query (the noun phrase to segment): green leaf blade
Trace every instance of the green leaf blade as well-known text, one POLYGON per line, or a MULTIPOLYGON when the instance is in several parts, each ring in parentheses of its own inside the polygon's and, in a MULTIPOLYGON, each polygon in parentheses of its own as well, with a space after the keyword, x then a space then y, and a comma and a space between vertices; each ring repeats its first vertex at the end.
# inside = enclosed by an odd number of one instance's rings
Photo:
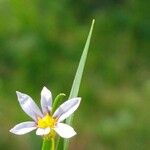
POLYGON ((84 69, 84 68, 86 61, 89 48, 91 38, 94 25, 95 21, 94 19, 92 22, 92 23, 89 34, 88 35, 86 43, 82 54, 81 57, 76 73, 73 83, 69 97, 70 98, 76 97, 78 94, 78 93, 80 86, 81 81, 84 69))
MULTIPOLYGON (((79 90, 81 82, 81 81, 83 74, 84 69, 87 57, 90 44, 92 34, 94 26, 95 20, 93 19, 91 27, 88 35, 84 49, 82 54, 81 57, 76 73, 73 83, 70 94, 69 99, 75 97, 79 96, 78 95, 79 90)), ((73 119, 73 115, 70 116, 70 117, 66 119, 66 123, 70 125, 72 125, 73 119)), ((70 140, 64 140, 64 149, 62 150, 66 150, 68 149, 69 141, 70 140)))

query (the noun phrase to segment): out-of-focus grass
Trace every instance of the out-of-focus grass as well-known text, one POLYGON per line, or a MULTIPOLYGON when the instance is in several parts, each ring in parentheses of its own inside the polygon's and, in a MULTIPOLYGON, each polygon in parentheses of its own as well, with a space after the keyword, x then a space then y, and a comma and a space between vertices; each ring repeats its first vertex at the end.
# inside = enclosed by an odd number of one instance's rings
POLYGON ((1 137, 0 142, 0 149, 23 149, 40 149, 42 140, 33 133, 22 136, 16 136, 9 133, 9 129, 19 122, 29 119, 20 108, 14 91, 19 90, 30 95, 39 103, 41 90, 44 85, 51 89, 54 96, 61 92, 69 94, 72 82, 76 69, 84 44, 91 20, 95 18, 96 22, 89 54, 79 95, 83 98, 80 109, 76 112, 75 119, 75 129, 79 135, 72 139, 70 149, 109 150, 134 150, 147 150, 149 146, 150 131, 149 126, 149 117, 150 113, 149 108, 150 87, 149 56, 149 41, 150 33, 149 29, 148 12, 149 8, 146 0, 142 1, 115 1, 111 0, 105 1, 104 0, 98 1, 94 0, 86 1, 47 1, 49 0, 41 1, 1 0, 0 3, 0 103, 0 133, 1 137))

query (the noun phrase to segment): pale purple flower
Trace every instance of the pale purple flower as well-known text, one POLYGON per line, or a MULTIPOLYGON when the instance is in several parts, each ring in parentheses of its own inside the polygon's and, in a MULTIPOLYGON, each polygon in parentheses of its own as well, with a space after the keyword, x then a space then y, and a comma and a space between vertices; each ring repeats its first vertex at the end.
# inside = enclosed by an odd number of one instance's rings
POLYGON ((42 113, 41 111, 34 101, 33 101, 31 97, 27 95, 17 91, 16 93, 17 93, 18 100, 21 106, 25 113, 33 119, 33 121, 21 122, 23 123, 18 124, 13 128, 9 131, 11 132, 18 135, 22 135, 32 131, 35 130, 37 135, 45 136, 52 135, 56 133, 62 137, 65 138, 69 138, 75 135, 76 135, 76 133, 72 127, 62 122, 74 112, 79 106, 81 99, 80 97, 73 98, 68 100, 59 106, 53 114, 52 113, 52 95, 50 91, 45 87, 44 86, 41 92, 41 103, 42 113))

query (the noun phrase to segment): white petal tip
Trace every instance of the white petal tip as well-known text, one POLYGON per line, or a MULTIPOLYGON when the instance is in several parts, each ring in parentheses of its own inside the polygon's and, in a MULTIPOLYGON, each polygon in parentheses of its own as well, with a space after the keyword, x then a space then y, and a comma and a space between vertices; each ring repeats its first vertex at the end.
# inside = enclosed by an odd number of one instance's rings
POLYGON ((22 135, 20 134, 13 128, 9 130, 9 132, 14 134, 17 135, 22 135))
POLYGON ((73 135, 62 137, 66 139, 72 138, 77 134, 76 132, 72 134, 73 135))
POLYGON ((47 89, 46 85, 45 87, 44 85, 43 89, 47 89))
POLYGON ((36 129, 37 127, 36 128, 36 123, 32 121, 26 121, 28 122, 23 122, 18 124, 9 130, 11 133, 18 135, 22 135, 30 132, 36 129))
POLYGON ((70 126, 66 124, 62 123, 58 123, 55 129, 54 129, 62 138, 66 138, 67 139, 72 137, 76 135, 77 134, 74 129, 70 126))
POLYGON ((54 118, 58 118, 58 122, 61 122, 68 117, 73 113, 74 113, 74 112, 79 106, 81 101, 81 97, 75 97, 73 98, 68 100, 59 106, 55 112, 54 112, 53 116, 54 118))
POLYGON ((45 97, 47 99, 51 99, 52 95, 50 90, 44 86, 41 92, 41 96, 45 97))
POLYGON ((16 92, 17 95, 22 94, 21 92, 17 91, 16 92))
POLYGON ((20 134, 13 128, 9 130, 9 132, 14 134, 17 135, 23 135, 21 134, 20 134))
POLYGON ((10 129, 9 132, 13 133, 13 129, 10 129))
POLYGON ((52 95, 51 91, 44 86, 41 92, 41 104, 42 110, 44 114, 51 112, 52 102, 52 95))
POLYGON ((78 134, 74 131, 74 133, 70 136, 66 138, 71 138, 75 136, 76 135, 78 134))
POLYGON ((18 91, 16 91, 16 94, 18 98, 22 98, 23 97, 23 93, 22 93, 18 91))
POLYGON ((76 101, 79 105, 81 101, 81 97, 75 97, 69 100, 76 101))
POLYGON ((44 86, 42 90, 42 92, 46 92, 49 91, 47 87, 44 86))
POLYGON ((81 102, 81 97, 77 97, 77 99, 76 97, 78 108, 81 102))
POLYGON ((80 104, 81 100, 81 97, 77 97, 77 99, 79 102, 80 104))

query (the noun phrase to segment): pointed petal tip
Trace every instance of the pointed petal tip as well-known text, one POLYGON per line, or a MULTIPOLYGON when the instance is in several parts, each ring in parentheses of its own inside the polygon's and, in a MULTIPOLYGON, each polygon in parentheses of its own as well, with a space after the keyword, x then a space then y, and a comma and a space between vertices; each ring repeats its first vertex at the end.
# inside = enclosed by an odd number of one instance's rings
POLYGON ((22 93, 18 91, 16 91, 17 96, 19 103, 21 107, 27 115, 28 115, 35 121, 37 121, 37 117, 42 117, 43 115, 38 106, 37 105, 29 95, 22 93))
POLYGON ((20 97, 21 99, 23 95, 24 94, 18 91, 16 91, 16 94, 19 101, 20 97))
POLYGON ((80 103, 82 99, 81 97, 77 97, 77 99, 80 103))
POLYGON ((47 88, 45 85, 42 90, 46 90, 47 88))
POLYGON ((32 121, 26 121, 28 122, 23 122, 16 125, 14 127, 9 130, 9 132, 10 132, 17 135, 22 135, 32 131, 36 129, 37 127, 36 128, 36 123, 32 121))
POLYGON ((41 92, 41 104, 42 110, 44 114, 51 112, 52 102, 52 94, 50 90, 44 86, 41 92))
POLYGON ((71 137, 68 138, 70 138, 75 136, 76 134, 77 136, 77 133, 74 129, 74 132, 71 137))
POLYGON ((69 100, 75 101, 76 101, 76 102, 78 105, 79 106, 82 99, 81 97, 76 97, 69 100))
POLYGON ((22 94, 21 92, 17 91, 16 92, 17 95, 22 94))
POLYGON ((52 94, 50 90, 46 87, 44 86, 41 92, 41 96, 43 96, 47 98, 52 98, 52 94))
POLYGON ((13 133, 13 129, 12 127, 9 131, 9 132, 13 133))
POLYGON ((72 137, 76 135, 77 134, 74 129, 70 126, 66 124, 62 123, 58 123, 56 127, 54 129, 57 133, 58 134, 63 138, 66 138, 67 139, 72 137))
POLYGON ((13 134, 20 135, 18 134, 17 133, 17 132, 14 127, 10 129, 9 132, 13 134))
POLYGON ((42 90, 43 91, 47 91, 48 90, 49 91, 47 87, 45 85, 42 90))
POLYGON ((72 99, 74 101, 76 101, 77 107, 78 108, 81 102, 82 97, 81 99, 81 97, 77 97, 72 99))
POLYGON ((67 118, 73 113, 74 113, 74 112, 79 106, 81 101, 81 97, 75 97, 73 98, 68 100, 59 106, 56 110, 53 115, 54 118, 58 118, 58 122, 62 122, 63 120, 67 118))
POLYGON ((18 98, 24 97, 23 96, 24 94, 18 91, 16 91, 16 94, 18 98))
POLYGON ((80 97, 74 97, 68 100, 74 99, 73 100, 81 101, 82 98, 80 97))
POLYGON ((17 135, 17 133, 15 129, 13 128, 12 127, 9 131, 9 132, 17 135))

